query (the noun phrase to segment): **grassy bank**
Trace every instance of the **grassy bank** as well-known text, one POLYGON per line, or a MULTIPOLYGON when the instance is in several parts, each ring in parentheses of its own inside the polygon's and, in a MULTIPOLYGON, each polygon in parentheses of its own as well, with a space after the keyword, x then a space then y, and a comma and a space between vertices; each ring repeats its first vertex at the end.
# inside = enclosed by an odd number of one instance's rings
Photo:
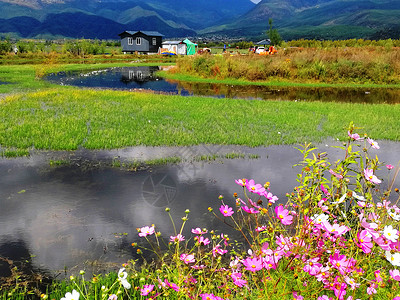
POLYGON ((193 97, 168 96, 155 94, 114 91, 95 91, 87 89, 67 88, 54 88, 35 92, 16 94, 2 99, 0 113, 0 145, 9 149, 33 149, 72 150, 82 147, 90 149, 107 149, 141 145, 157 146, 161 145, 178 146, 207 143, 212 144, 233 144, 253 146, 276 144, 291 144, 308 141, 316 141, 329 137, 343 137, 343 126, 353 120, 370 132, 378 139, 400 140, 400 122, 398 116, 400 112, 400 105, 381 105, 322 103, 318 102, 308 103, 300 102, 258 101, 193 97))
POLYGON ((353 48, 349 47, 337 48, 298 48, 279 49, 278 53, 272 56, 250 55, 208 55, 178 58, 176 72, 182 74, 193 75, 204 78, 227 79, 264 82, 277 82, 282 81, 296 83, 320 84, 371 85, 400 85, 400 66, 399 62, 400 48, 366 47, 353 48))

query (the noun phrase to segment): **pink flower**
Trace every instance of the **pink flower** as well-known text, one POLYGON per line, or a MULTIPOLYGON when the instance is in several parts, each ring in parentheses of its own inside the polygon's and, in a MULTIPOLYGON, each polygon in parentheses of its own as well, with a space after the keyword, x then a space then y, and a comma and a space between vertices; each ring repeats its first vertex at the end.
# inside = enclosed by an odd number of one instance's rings
POLYGON ((214 300, 218 299, 212 294, 209 294, 205 293, 204 294, 200 294, 201 299, 204 300, 214 300))
POLYGON ((220 209, 219 209, 221 213, 222 213, 224 217, 228 217, 232 216, 234 212, 232 208, 227 205, 221 205, 220 209))
POLYGON ((364 170, 364 175, 366 179, 372 183, 376 184, 380 184, 381 183, 381 179, 380 181, 373 173, 373 170, 368 168, 364 170))
POLYGON ((144 285, 142 289, 141 290, 141 294, 142 296, 146 296, 153 290, 154 286, 155 285, 144 285))
POLYGON ((264 225, 264 226, 257 227, 255 230, 255 231, 260 232, 265 231, 267 228, 268 227, 264 225))
POLYGON ((370 253, 373 246, 373 242, 372 244, 371 239, 369 232, 367 230, 363 230, 360 232, 358 232, 357 236, 359 243, 356 244, 361 248, 364 253, 370 253))
POLYGON ((394 166, 390 164, 387 164, 386 166, 388 170, 390 170, 394 168, 394 166))
POLYGON ((300 295, 295 291, 292 293, 294 299, 297 300, 303 300, 304 298, 304 297, 300 295))
POLYGON ((195 228, 197 229, 193 229, 190 231, 194 234, 203 235, 201 234, 206 234, 207 232, 207 231, 205 228, 203 232, 200 228, 195 228))
POLYGON ((264 195, 263 193, 264 197, 266 197, 269 201, 269 203, 274 203, 280 199, 278 197, 274 195, 270 192, 265 191, 264 195))
POLYGON ((370 144, 372 148, 376 149, 380 149, 380 147, 377 142, 376 143, 373 139, 367 138, 368 143, 370 144))
POLYGON ((375 283, 372 284, 367 289, 367 294, 372 295, 372 294, 376 294, 377 292, 376 288, 379 286, 375 283))
POLYGON ((322 192, 328 196, 330 196, 330 195, 329 191, 325 188, 323 184, 321 184, 321 188, 322 192))
POLYGON ((245 179, 239 179, 234 181, 239 185, 244 186, 246 186, 247 180, 248 179, 243 178, 245 179))
POLYGON ((196 238, 198 242, 201 246, 201 244, 206 245, 210 244, 210 240, 207 238, 205 238, 202 236, 198 237, 199 238, 195 237, 195 240, 196 238))
POLYGON ((175 243, 180 242, 185 240, 184 236, 183 236, 180 234, 179 234, 175 236, 170 236, 170 241, 175 243))
POLYGON ((400 281, 400 271, 397 269, 393 269, 395 270, 389 270, 389 273, 392 278, 397 281, 400 281))
POLYGON ((155 230, 153 226, 149 227, 150 226, 146 226, 139 229, 139 235, 140 237, 144 237, 148 235, 151 235, 155 233, 155 230))
POLYGON ((350 131, 348 131, 348 135, 351 139, 356 140, 360 140, 363 138, 360 138, 359 134, 356 133, 352 134, 351 135, 350 131))
POLYGON ((275 210, 277 217, 282 223, 284 225, 290 225, 293 221, 293 216, 289 215, 289 211, 286 209, 281 205, 280 205, 276 207, 275 210))
POLYGON ((243 279, 241 279, 241 278, 243 274, 238 272, 233 272, 231 275, 231 277, 233 281, 234 284, 239 287, 244 287, 247 283, 247 281, 243 279))
POLYGON ((353 264, 350 260, 347 259, 345 255, 339 255, 339 253, 335 253, 335 254, 329 257, 329 262, 331 263, 332 267, 333 268, 337 269, 343 275, 344 275, 349 272, 353 264))
POLYGON ((343 179, 343 176, 337 173, 331 169, 329 169, 329 173, 340 179, 343 179))
POLYGON ((241 262, 243 263, 243 264, 246 268, 246 270, 253 272, 255 272, 261 270, 263 266, 262 261, 257 258, 247 258, 241 262))
POLYGON ((219 244, 215 246, 212 251, 213 252, 213 256, 215 257, 218 255, 216 254, 222 255, 228 252, 227 250, 221 249, 221 244, 220 246, 219 244))
POLYGON ((318 296, 317 300, 330 300, 330 298, 328 296, 324 295, 319 297, 318 296))
POLYGON ((193 254, 187 254, 183 253, 182 255, 181 253, 180 260, 182 260, 185 264, 194 263, 195 261, 195 259, 193 254))
POLYGON ((179 286, 174 283, 170 283, 166 278, 164 281, 166 285, 167 286, 178 292, 180 290, 179 286))
POLYGON ((314 276, 320 272, 322 265, 323 264, 318 263, 319 259, 320 258, 314 258, 308 260, 303 268, 304 273, 305 272, 307 272, 311 275, 314 276))
POLYGON ((252 179, 247 182, 246 181, 246 186, 249 191, 253 193, 255 193, 259 195, 263 195, 264 191, 265 193, 265 188, 260 184, 255 184, 255 181, 252 179))
POLYGON ((248 208, 247 206, 243 206, 240 208, 246 212, 252 214, 256 214, 260 212, 260 211, 253 208, 254 207, 248 208))

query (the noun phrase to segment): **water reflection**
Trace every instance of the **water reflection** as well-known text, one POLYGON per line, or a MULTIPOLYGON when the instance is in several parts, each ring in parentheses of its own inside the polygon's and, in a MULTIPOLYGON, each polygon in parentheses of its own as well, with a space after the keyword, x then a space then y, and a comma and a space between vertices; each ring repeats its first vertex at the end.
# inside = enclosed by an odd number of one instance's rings
MULTIPOLYGON (((117 158, 124 160, 146 159, 177 155, 184 156, 189 148, 154 148, 139 147, 108 151, 49 153, 38 154, 30 158, 0 159, 0 171, 2 175, 0 182, 0 256, 19 261, 27 261, 32 269, 47 270, 50 274, 65 276, 83 269, 97 273, 116 268, 136 255, 130 244, 139 241, 136 228, 154 223, 166 238, 174 233, 165 207, 170 207, 174 220, 179 224, 186 208, 191 211, 184 235, 194 227, 216 228, 225 233, 229 230, 209 215, 207 207, 218 207, 218 195, 223 194, 227 203, 233 204, 232 192, 240 192, 240 188, 233 181, 238 178, 253 178, 259 182, 271 181, 271 191, 284 201, 286 192, 296 185, 295 175, 298 170, 292 166, 301 158, 299 152, 291 146, 275 146, 263 148, 199 146, 190 148, 191 153, 229 153, 233 151, 260 155, 258 159, 222 159, 209 163, 199 161, 157 167, 147 170, 132 172, 116 168, 82 165, 81 160, 62 166, 50 166, 48 161, 52 154, 58 159, 79 157, 87 161, 105 161, 117 158)), ((400 143, 381 143, 382 150, 378 152, 382 161, 397 165, 400 143)), ((328 148, 332 161, 339 157, 338 150, 328 148)), ((2 274, 7 275, 6 265, 0 264, 2 274)), ((322 144, 322 151, 327 151, 327 147, 322 144)), ((387 178, 383 170, 380 177, 387 178)))
POLYGON ((51 74, 45 79, 64 85, 70 85, 86 87, 121 89, 146 89, 157 92, 187 96, 195 95, 216 97, 237 98, 267 100, 302 101, 316 101, 339 102, 364 103, 400 103, 400 89, 376 88, 372 89, 358 88, 280 88, 252 85, 234 85, 203 83, 184 82, 164 79, 154 74, 162 68, 155 66, 141 66, 136 67, 112 68, 101 70, 82 72, 62 72, 55 74, 51 74))

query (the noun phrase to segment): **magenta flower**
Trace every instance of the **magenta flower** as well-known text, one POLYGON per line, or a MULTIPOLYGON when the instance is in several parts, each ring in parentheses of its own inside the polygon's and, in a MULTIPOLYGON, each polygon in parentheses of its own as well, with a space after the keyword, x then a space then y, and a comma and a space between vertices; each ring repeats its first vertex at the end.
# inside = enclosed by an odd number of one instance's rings
POLYGON ((233 272, 231 275, 231 277, 233 281, 234 284, 239 287, 243 287, 246 286, 247 282, 247 281, 241 278, 243 274, 239 272, 233 272))
POLYGON ((370 144, 372 148, 376 149, 380 149, 380 147, 377 142, 376 143, 373 139, 367 138, 368 143, 370 144))
POLYGON ((395 270, 389 270, 389 273, 392 278, 397 281, 400 281, 400 271, 397 269, 393 269, 395 270))
POLYGON ((335 172, 334 170, 330 169, 329 168, 329 173, 333 175, 339 179, 343 179, 343 176, 335 172))
POLYGON ((323 184, 321 184, 321 188, 322 192, 328 196, 330 196, 330 194, 328 190, 327 190, 323 184))
POLYGON ((194 263, 195 261, 195 259, 193 254, 187 254, 183 253, 182 255, 181 253, 180 260, 182 260, 185 264, 194 263))
POLYGON ((387 164, 386 166, 388 170, 390 170, 394 168, 394 166, 390 164, 387 164))
POLYGON ((151 235, 155 233, 155 230, 153 226, 149 227, 150 226, 147 226, 143 227, 139 229, 138 228, 139 234, 140 237, 144 237, 148 235, 151 235))
POLYGON ((265 188, 260 184, 255 184, 255 181, 252 179, 247 182, 246 181, 246 186, 249 191, 253 193, 255 193, 259 195, 263 195, 264 191, 265 193, 265 188))
POLYGON ((281 222, 284 225, 290 225, 293 221, 293 216, 290 215, 288 210, 286 209, 281 205, 280 205, 276 207, 275 210, 277 217, 281 222))
POLYGON ((325 295, 318 297, 317 300, 330 300, 330 298, 326 295, 325 295))
POLYGON ((228 250, 221 249, 221 244, 220 246, 219 244, 215 246, 212 251, 214 257, 218 256, 217 255, 217 254, 222 255, 228 252, 228 250))
POLYGON ((180 289, 179 286, 174 283, 170 283, 166 278, 164 281, 164 282, 166 285, 167 286, 172 289, 176 291, 177 293, 180 289))
POLYGON ((155 285, 144 285, 142 289, 141 290, 141 294, 142 296, 146 296, 153 290, 154 286, 155 285))
POLYGON ((274 195, 270 192, 265 191, 264 196, 265 197, 269 200, 269 203, 274 203, 280 199, 278 197, 274 195))
POLYGON ((198 242, 201 246, 201 244, 206 245, 210 244, 210 240, 207 238, 205 238, 202 236, 198 237, 199 238, 195 237, 195 240, 196 238, 198 242))
POLYGON ((262 261, 257 258, 246 258, 246 259, 242 261, 243 265, 247 268, 245 269, 252 272, 254 272, 258 271, 262 269, 263 265, 262 261))
POLYGON ((348 135, 351 139, 356 140, 357 140, 357 141, 362 139, 357 133, 351 134, 349 130, 348 132, 348 135))
POLYGON ((303 268, 303 271, 308 273, 313 276, 314 276, 319 273, 323 265, 320 263, 318 263, 319 259, 320 258, 314 258, 308 260, 303 268))
POLYGON ((345 255, 340 255, 339 253, 335 253, 335 254, 329 257, 329 262, 331 263, 332 267, 333 268, 337 269, 343 275, 347 274, 352 266, 353 266, 353 263, 349 260, 347 259, 345 255))
POLYGON ((220 209, 219 209, 221 213, 222 213, 224 217, 229 217, 233 215, 234 213, 233 209, 227 205, 221 205, 220 209))
POLYGON ((197 228, 196 229, 192 229, 191 232, 194 234, 203 235, 201 234, 206 234, 208 232, 205 228, 203 232, 202 229, 198 228, 197 228))
POLYGON ((303 300, 304 298, 304 297, 300 295, 295 291, 292 293, 294 299, 297 300, 303 300))
POLYGON ((239 185, 244 186, 246 186, 247 180, 248 179, 243 178, 245 179, 239 179, 234 181, 239 185))
POLYGON ((183 236, 180 234, 179 234, 175 236, 170 236, 170 241, 175 243, 180 242, 185 240, 184 236, 183 236))
POLYGON ((203 293, 204 294, 200 294, 201 299, 204 300, 216 300, 216 298, 213 294, 203 293))
POLYGON ((364 170, 364 175, 366 179, 372 183, 376 184, 380 184, 381 183, 381 179, 380 181, 373 173, 373 170, 368 168, 364 170))
POLYGON ((250 214, 256 214, 260 212, 260 211, 255 209, 255 208, 252 207, 250 208, 246 206, 242 206, 241 209, 250 214))
POLYGON ((356 244, 361 248, 364 253, 370 253, 373 246, 373 242, 372 244, 371 239, 369 232, 366 230, 362 230, 362 231, 357 233, 357 236, 359 243, 356 244))

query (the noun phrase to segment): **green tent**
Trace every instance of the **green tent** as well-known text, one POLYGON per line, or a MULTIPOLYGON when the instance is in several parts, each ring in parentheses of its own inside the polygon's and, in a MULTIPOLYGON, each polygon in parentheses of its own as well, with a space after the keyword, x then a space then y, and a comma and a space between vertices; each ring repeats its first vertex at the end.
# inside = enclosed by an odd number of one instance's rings
POLYGON ((192 43, 190 40, 186 39, 184 41, 183 39, 183 44, 184 42, 187 46, 187 50, 186 54, 189 55, 194 55, 196 52, 196 48, 197 44, 196 43, 192 43))

